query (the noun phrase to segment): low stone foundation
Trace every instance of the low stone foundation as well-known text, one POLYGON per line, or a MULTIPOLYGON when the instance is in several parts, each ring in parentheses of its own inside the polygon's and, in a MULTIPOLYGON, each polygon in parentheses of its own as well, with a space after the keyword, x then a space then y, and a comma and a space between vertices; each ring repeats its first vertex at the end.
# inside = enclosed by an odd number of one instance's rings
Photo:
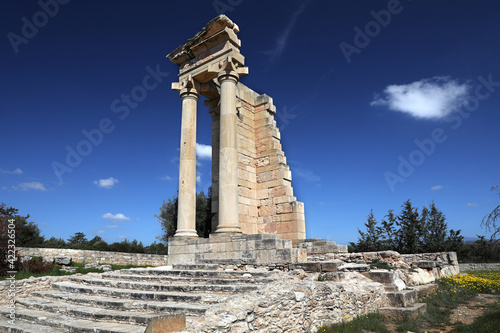
POLYGON ((460 271, 481 271, 500 270, 500 263, 459 263, 460 271))
POLYGON ((124 265, 147 266, 160 266, 167 265, 167 256, 165 255, 130 253, 99 251, 88 250, 66 249, 44 248, 33 248, 19 247, 17 249, 20 256, 54 257, 58 257, 62 256, 71 257, 74 262, 81 263, 92 263, 107 264, 124 265))
POLYGON ((212 234, 209 238, 202 238, 190 239, 175 237, 169 238, 168 254, 168 261, 170 265, 175 264, 203 264, 207 263, 228 264, 246 264, 263 265, 284 263, 307 262, 307 250, 299 248, 293 248, 291 240, 280 239, 277 235, 261 234, 232 236, 212 234))

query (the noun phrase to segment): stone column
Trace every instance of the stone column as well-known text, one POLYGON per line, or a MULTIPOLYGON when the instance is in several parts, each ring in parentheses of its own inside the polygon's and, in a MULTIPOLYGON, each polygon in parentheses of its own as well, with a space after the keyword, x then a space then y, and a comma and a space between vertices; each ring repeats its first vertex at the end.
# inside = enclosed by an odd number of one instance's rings
POLYGON ((182 100, 182 113, 181 136, 180 152, 179 175, 178 210, 177 227, 175 237, 198 237, 196 230, 196 129, 197 103, 199 96, 199 84, 190 78, 185 81, 172 84, 172 89, 180 91, 180 96, 182 100))
POLYGON ((225 63, 218 73, 218 79, 220 86, 220 137, 219 160, 219 190, 218 197, 219 201, 218 222, 216 233, 241 233, 241 229, 239 223, 238 200, 238 174, 237 127, 236 98, 236 88, 240 75, 248 73, 246 68, 237 68, 231 57, 228 57, 225 63))

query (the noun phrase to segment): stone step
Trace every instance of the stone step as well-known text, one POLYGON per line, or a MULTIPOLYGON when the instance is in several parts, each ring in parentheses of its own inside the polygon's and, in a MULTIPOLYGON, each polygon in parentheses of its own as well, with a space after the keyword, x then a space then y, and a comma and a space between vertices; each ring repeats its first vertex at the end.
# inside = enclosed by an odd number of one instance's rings
MULTIPOLYGON (((169 282, 197 283, 199 284, 203 283, 208 284, 260 284, 272 282, 277 279, 271 278, 259 278, 245 277, 245 273, 241 278, 237 279, 230 278, 230 279, 221 278, 201 277, 168 276, 142 275, 123 274, 111 273, 106 273, 101 276, 107 279, 116 279, 134 281, 146 281, 169 282)), ((246 273, 250 275, 252 274, 246 273)))
POLYGON ((403 280, 399 276, 399 275, 396 271, 386 270, 372 270, 362 274, 372 280, 383 284, 386 291, 401 291, 405 289, 406 285, 403 280))
POLYGON ((8 319, 1 317, 0 320, 0 333, 65 333, 69 331, 62 328, 57 328, 33 323, 24 321, 18 318, 17 317, 13 323, 8 319))
POLYGON ((191 303, 200 302, 202 299, 201 295, 195 295, 188 293, 183 293, 159 291, 149 291, 129 289, 104 287, 85 285, 69 282, 57 282, 52 284, 52 289, 74 293, 80 293, 98 295, 102 295, 120 297, 127 299, 152 300, 159 301, 168 301, 189 302, 191 303))
MULTIPOLYGON (((99 322, 83 319, 77 319, 73 317, 61 314, 18 307, 16 309, 16 325, 22 322, 24 326, 29 326, 28 321, 36 325, 40 325, 41 329, 46 329, 46 327, 51 327, 53 328, 52 332, 83 332, 106 333, 144 333, 145 329, 145 326, 117 323, 99 322)), ((5 306, 0 309, 0 313, 4 318, 11 312, 5 306)), ((43 332, 42 330, 34 332, 43 332)))
POLYGON ((37 292, 33 293, 33 296, 42 297, 48 299, 58 300, 75 304, 89 304, 110 309, 131 310, 138 311, 142 310, 146 311, 176 314, 180 313, 188 315, 201 315, 205 314, 207 307, 199 305, 187 303, 166 301, 150 301, 132 300, 106 296, 81 295, 68 292, 45 291, 43 292, 37 292))
POLYGON ((215 270, 219 269, 219 265, 215 264, 174 264, 173 267, 174 270, 215 270))
POLYGON ((426 309, 426 303, 416 303, 412 306, 406 307, 384 307, 379 309, 379 313, 383 315, 387 318, 391 320, 402 320, 410 318, 415 318, 419 315, 425 313, 426 309))
POLYGON ((269 277, 275 274, 274 272, 268 271, 264 269, 257 269, 248 271, 220 270, 222 271, 206 270, 186 270, 174 269, 170 270, 160 269, 124 269, 119 271, 122 274, 140 274, 160 276, 172 276, 195 277, 205 277, 228 278, 241 278, 245 274, 250 274, 254 277, 269 277))
POLYGON ((117 321, 122 323, 146 325, 153 318, 160 316, 158 313, 144 312, 125 310, 125 311, 100 308, 89 306, 78 305, 64 302, 47 299, 39 297, 32 297, 28 298, 19 298, 15 302, 29 309, 33 309, 37 310, 46 311, 50 313, 58 313, 64 315, 96 321, 117 321))
POLYGON ((394 292, 386 292, 386 296, 387 296, 391 307, 409 307, 416 303, 418 300, 418 294, 416 290, 402 290, 404 291, 394 292))
POLYGON ((79 283, 125 289, 131 289, 149 291, 165 291, 188 292, 228 292, 232 293, 237 292, 245 292, 257 290, 259 286, 253 285, 247 285, 243 284, 239 285, 216 285, 202 284, 198 285, 182 284, 164 284, 143 282, 125 281, 116 280, 81 277, 70 276, 68 280, 79 283))

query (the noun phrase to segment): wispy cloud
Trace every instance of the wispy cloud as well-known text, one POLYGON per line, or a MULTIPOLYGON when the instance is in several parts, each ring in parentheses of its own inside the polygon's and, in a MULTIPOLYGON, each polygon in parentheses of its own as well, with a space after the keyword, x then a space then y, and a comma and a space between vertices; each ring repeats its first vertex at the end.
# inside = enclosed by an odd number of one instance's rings
POLYGON ((431 186, 431 190, 434 191, 443 189, 443 186, 441 185, 437 185, 432 187, 431 186))
POLYGON ((117 237, 120 239, 125 239, 129 238, 125 235, 121 235, 117 237))
POLYGON ((166 181, 174 180, 174 178, 167 175, 166 176, 159 178, 162 180, 168 180, 166 181))
POLYGON ((112 229, 117 229, 119 226, 115 224, 116 225, 107 225, 104 227, 112 229))
POLYGON ((23 174, 23 171, 19 168, 17 168, 11 171, 9 170, 6 170, 0 169, 0 174, 23 174))
POLYGON ((125 215, 121 213, 115 214, 109 213, 107 213, 102 215, 102 218, 107 219, 114 221, 125 221, 130 220, 130 217, 126 217, 125 215))
POLYGON ((200 184, 201 182, 201 178, 202 174, 198 171, 196 173, 196 183, 200 184))
POLYGON ((397 85, 389 85, 385 89, 382 97, 376 95, 370 106, 386 106, 391 110, 406 113, 418 119, 442 119, 463 105, 467 98, 471 87, 466 83, 459 83, 458 80, 453 80, 448 77, 441 76, 437 76, 432 78, 424 79, 407 84, 397 85))
POLYGON ((304 1, 297 10, 293 12, 285 28, 282 32, 278 37, 275 44, 272 48, 268 50, 262 51, 263 54, 269 55, 268 63, 269 65, 275 61, 283 52, 285 48, 291 32, 293 28, 296 23, 298 18, 308 5, 310 1, 304 1))
POLYGON ((196 154, 199 159, 205 159, 210 160, 212 157, 212 147, 209 145, 202 144, 198 143, 196 143, 196 154))
POLYGON ((38 182, 24 182, 22 183, 21 183, 16 186, 12 186, 13 189, 16 190, 26 191, 33 190, 46 191, 46 189, 44 185, 42 183, 38 182))
POLYGON ((322 179, 312 171, 298 168, 294 168, 292 172, 292 176, 295 175, 302 178, 306 179, 307 181, 314 182, 318 182, 322 179))
POLYGON ((96 181, 93 181, 93 183, 102 188, 106 188, 108 189, 112 188, 115 184, 119 182, 118 180, 112 177, 111 177, 107 179, 100 179, 96 181))
POLYGON ((103 230, 99 230, 98 229, 97 234, 102 234, 107 233, 103 230))
POLYGON ((477 207, 478 205, 478 203, 468 203, 467 202, 466 207, 477 207))

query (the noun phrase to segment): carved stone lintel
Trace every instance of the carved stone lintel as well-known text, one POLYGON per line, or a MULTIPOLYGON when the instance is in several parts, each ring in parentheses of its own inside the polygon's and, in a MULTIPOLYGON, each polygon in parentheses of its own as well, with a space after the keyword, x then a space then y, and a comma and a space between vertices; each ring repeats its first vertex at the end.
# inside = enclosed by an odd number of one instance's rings
POLYGON ((201 88, 201 84, 197 81, 193 79, 191 75, 190 74, 187 78, 179 82, 173 82, 172 85, 171 89, 174 90, 179 91, 181 98, 185 95, 194 95, 199 98, 201 88))
POLYGON ((233 56, 229 56, 219 63, 213 64, 208 67, 208 72, 216 74, 218 79, 219 83, 224 80, 228 79, 232 79, 238 82, 240 77, 248 74, 248 67, 239 67, 238 61, 234 61, 233 56))

